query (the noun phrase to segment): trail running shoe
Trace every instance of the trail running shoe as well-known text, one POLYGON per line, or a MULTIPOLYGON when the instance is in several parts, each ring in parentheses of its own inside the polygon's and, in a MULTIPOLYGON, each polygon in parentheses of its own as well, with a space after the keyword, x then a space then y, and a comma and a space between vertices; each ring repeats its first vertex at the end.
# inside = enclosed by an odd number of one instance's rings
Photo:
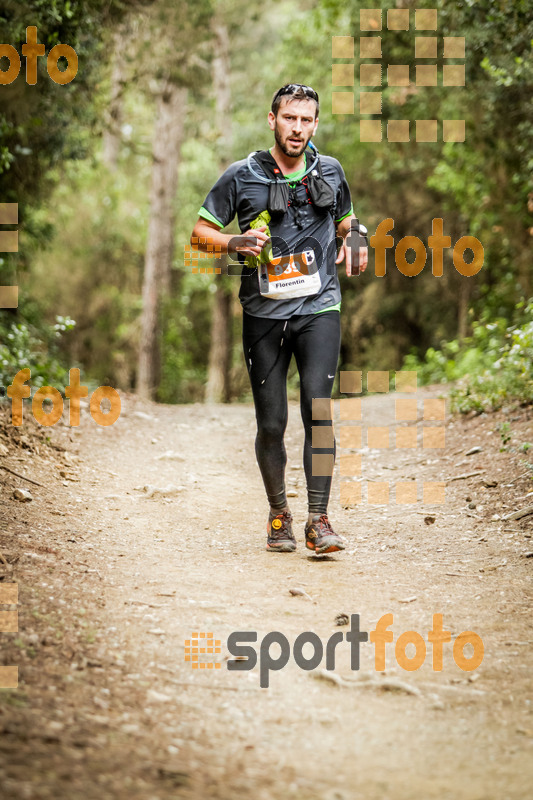
POLYGON ((305 535, 306 547, 318 554, 323 554, 345 549, 345 539, 334 532, 326 514, 312 516, 312 522, 305 527, 305 535))
POLYGON ((281 552, 293 552, 296 548, 296 542, 292 530, 292 514, 288 511, 284 511, 274 516, 270 511, 267 526, 267 544, 266 549, 270 551, 281 552))

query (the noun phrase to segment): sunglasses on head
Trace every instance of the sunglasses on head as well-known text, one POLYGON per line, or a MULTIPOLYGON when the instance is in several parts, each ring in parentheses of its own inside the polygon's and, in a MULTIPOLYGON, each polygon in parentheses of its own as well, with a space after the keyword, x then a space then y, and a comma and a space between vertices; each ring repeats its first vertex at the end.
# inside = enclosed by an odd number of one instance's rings
POLYGON ((274 101, 278 98, 285 95, 291 95, 295 93, 300 89, 303 90, 306 96, 318 102, 319 100, 317 92, 309 86, 300 84, 289 84, 284 86, 279 89, 274 97, 274 101))

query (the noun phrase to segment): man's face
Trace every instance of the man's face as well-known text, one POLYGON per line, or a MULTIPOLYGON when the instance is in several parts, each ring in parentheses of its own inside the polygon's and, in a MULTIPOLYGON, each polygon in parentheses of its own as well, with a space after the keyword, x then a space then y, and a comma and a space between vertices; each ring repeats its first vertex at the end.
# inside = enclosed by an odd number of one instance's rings
POLYGON ((299 157, 305 150, 318 125, 318 118, 315 118, 316 104, 312 99, 300 100, 282 98, 281 104, 276 117, 271 110, 268 116, 270 129, 274 131, 276 143, 285 155, 294 158, 299 157))

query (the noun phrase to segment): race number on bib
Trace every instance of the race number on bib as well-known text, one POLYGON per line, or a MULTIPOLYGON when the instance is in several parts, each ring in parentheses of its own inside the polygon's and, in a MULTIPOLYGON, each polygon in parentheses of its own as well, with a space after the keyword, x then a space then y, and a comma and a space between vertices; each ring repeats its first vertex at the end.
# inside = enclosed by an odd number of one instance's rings
POLYGON ((276 258, 266 264, 260 264, 258 271, 260 292, 262 296, 273 300, 282 299, 288 299, 316 294, 320 290, 321 282, 313 250, 309 249, 302 252, 276 258))

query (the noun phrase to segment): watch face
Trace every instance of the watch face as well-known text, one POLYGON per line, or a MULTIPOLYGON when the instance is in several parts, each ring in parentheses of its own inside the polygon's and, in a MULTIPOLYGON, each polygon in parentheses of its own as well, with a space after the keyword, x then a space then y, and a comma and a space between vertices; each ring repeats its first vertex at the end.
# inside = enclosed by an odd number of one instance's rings
POLYGON ((368 235, 368 229, 361 223, 357 220, 352 219, 351 223, 351 227, 352 231, 357 232, 364 236, 368 235))

